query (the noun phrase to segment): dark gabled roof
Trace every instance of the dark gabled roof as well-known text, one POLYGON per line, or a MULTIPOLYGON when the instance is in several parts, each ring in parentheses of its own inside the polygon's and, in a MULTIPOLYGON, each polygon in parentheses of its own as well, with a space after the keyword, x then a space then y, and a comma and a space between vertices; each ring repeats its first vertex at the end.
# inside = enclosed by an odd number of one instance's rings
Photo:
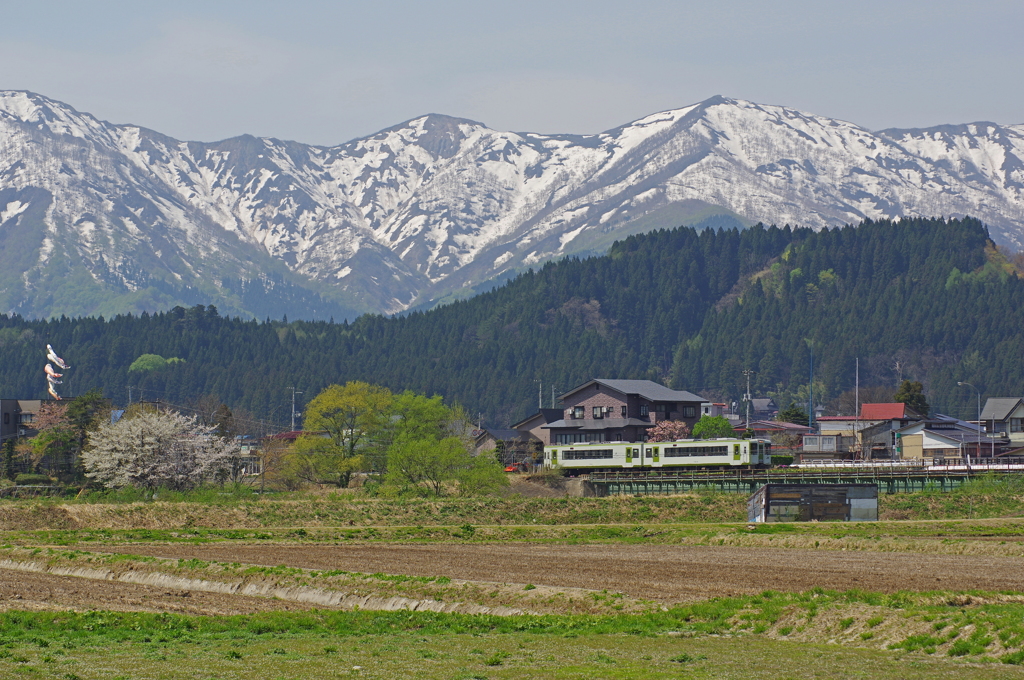
POLYGON ((1009 414, 1021 403, 1022 399, 1017 397, 1003 397, 1001 398, 988 398, 981 413, 981 420, 993 420, 1002 421, 1009 417, 1009 414))
POLYGON ((512 425, 515 430, 519 428, 529 421, 541 416, 545 424, 546 423, 550 423, 560 419, 563 417, 563 410, 559 408, 541 408, 539 411, 527 417, 512 425))
POLYGON ((902 432, 923 425, 924 429, 930 432, 934 432, 945 433, 958 431, 971 433, 974 437, 976 432, 983 431, 983 427, 971 422, 961 420, 940 414, 937 414, 933 417, 917 421, 896 430, 898 432, 902 432))
MULTIPOLYGON (((776 431, 787 432, 796 434, 809 433, 814 433, 811 427, 783 421, 769 420, 751 420, 748 428, 754 431, 776 431)), ((741 431, 747 427, 741 425, 734 428, 741 431)))
POLYGON ((635 394, 652 401, 677 402, 703 402, 708 401, 700 396, 690 392, 672 390, 658 383, 648 380, 595 379, 574 388, 560 396, 564 398, 592 384, 596 383, 626 395, 635 394))
POLYGON ((529 435, 514 429, 484 428, 477 437, 477 440, 483 439, 486 435, 490 435, 495 441, 511 441, 521 439, 529 435))
POLYGON ((653 427, 655 423, 634 418, 623 419, 619 418, 605 418, 603 419, 593 419, 585 420, 581 419, 559 420, 542 426, 543 429, 568 428, 590 430, 599 430, 616 429, 629 426, 653 427))

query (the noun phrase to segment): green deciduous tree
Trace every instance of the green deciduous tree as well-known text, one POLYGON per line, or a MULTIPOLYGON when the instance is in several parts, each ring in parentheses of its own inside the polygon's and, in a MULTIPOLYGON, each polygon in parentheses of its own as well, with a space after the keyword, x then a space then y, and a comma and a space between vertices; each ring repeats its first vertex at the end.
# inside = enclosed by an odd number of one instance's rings
POLYGON ((441 440, 421 439, 413 439, 396 442, 388 451, 388 471, 386 477, 387 482, 396 486, 413 486, 426 485, 436 496, 443 493, 445 483, 456 480, 473 466, 473 458, 459 438, 449 437, 441 440))
POLYGON ((462 471, 458 478, 460 495, 467 496, 474 496, 495 493, 508 487, 510 483, 508 477, 497 457, 484 452, 473 458, 472 465, 462 471))
POLYGON ((693 427, 692 435, 696 439, 711 439, 725 437, 735 437, 736 433, 733 427, 725 417, 721 416, 710 416, 704 415, 693 427))
POLYGON ((304 424, 305 432, 295 443, 293 469, 301 478, 317 483, 333 483, 347 488, 353 472, 362 469, 364 463, 378 457, 382 446, 387 444, 390 434, 395 396, 386 388, 354 380, 344 385, 331 385, 310 401, 305 410, 304 424))
POLYGON ((401 487, 424 487, 436 495, 442 495, 447 484, 458 482, 460 494, 471 495, 490 492, 509 483, 495 455, 472 456, 471 426, 468 416, 460 406, 447 406, 439 396, 427 397, 407 391, 395 398, 391 445, 387 450, 385 479, 388 484, 401 487))

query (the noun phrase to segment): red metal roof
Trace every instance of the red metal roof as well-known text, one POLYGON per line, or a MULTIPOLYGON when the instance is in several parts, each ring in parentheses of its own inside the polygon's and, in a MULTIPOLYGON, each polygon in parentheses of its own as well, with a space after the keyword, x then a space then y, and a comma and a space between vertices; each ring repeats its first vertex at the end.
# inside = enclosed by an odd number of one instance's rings
POLYGON ((908 418, 907 409, 905 403, 896 403, 868 403, 862 404, 861 419, 875 419, 880 420, 908 418))

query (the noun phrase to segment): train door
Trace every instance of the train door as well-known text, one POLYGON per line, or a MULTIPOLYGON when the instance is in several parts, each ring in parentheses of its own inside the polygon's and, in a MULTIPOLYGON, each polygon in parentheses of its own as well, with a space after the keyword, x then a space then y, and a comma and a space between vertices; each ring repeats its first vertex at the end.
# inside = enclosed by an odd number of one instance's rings
POLYGON ((624 467, 633 467, 635 463, 634 461, 639 462, 640 458, 640 452, 639 447, 627 446, 625 449, 625 462, 624 467))
POLYGON ((654 467, 661 467, 660 456, 660 446, 654 446, 652 447, 648 447, 647 451, 649 459, 649 463, 654 467))

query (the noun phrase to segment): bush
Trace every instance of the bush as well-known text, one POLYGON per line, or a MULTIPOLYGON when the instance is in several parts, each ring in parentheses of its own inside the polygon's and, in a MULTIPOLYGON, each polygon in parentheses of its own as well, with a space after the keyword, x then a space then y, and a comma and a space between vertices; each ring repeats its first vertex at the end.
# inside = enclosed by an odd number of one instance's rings
POLYGON ((15 479, 15 484, 19 486, 25 486, 50 485, 54 482, 49 476, 42 474, 21 473, 17 475, 15 479))
POLYGON ((791 465, 794 460, 794 456, 790 455, 772 455, 771 460, 773 465, 791 465))

